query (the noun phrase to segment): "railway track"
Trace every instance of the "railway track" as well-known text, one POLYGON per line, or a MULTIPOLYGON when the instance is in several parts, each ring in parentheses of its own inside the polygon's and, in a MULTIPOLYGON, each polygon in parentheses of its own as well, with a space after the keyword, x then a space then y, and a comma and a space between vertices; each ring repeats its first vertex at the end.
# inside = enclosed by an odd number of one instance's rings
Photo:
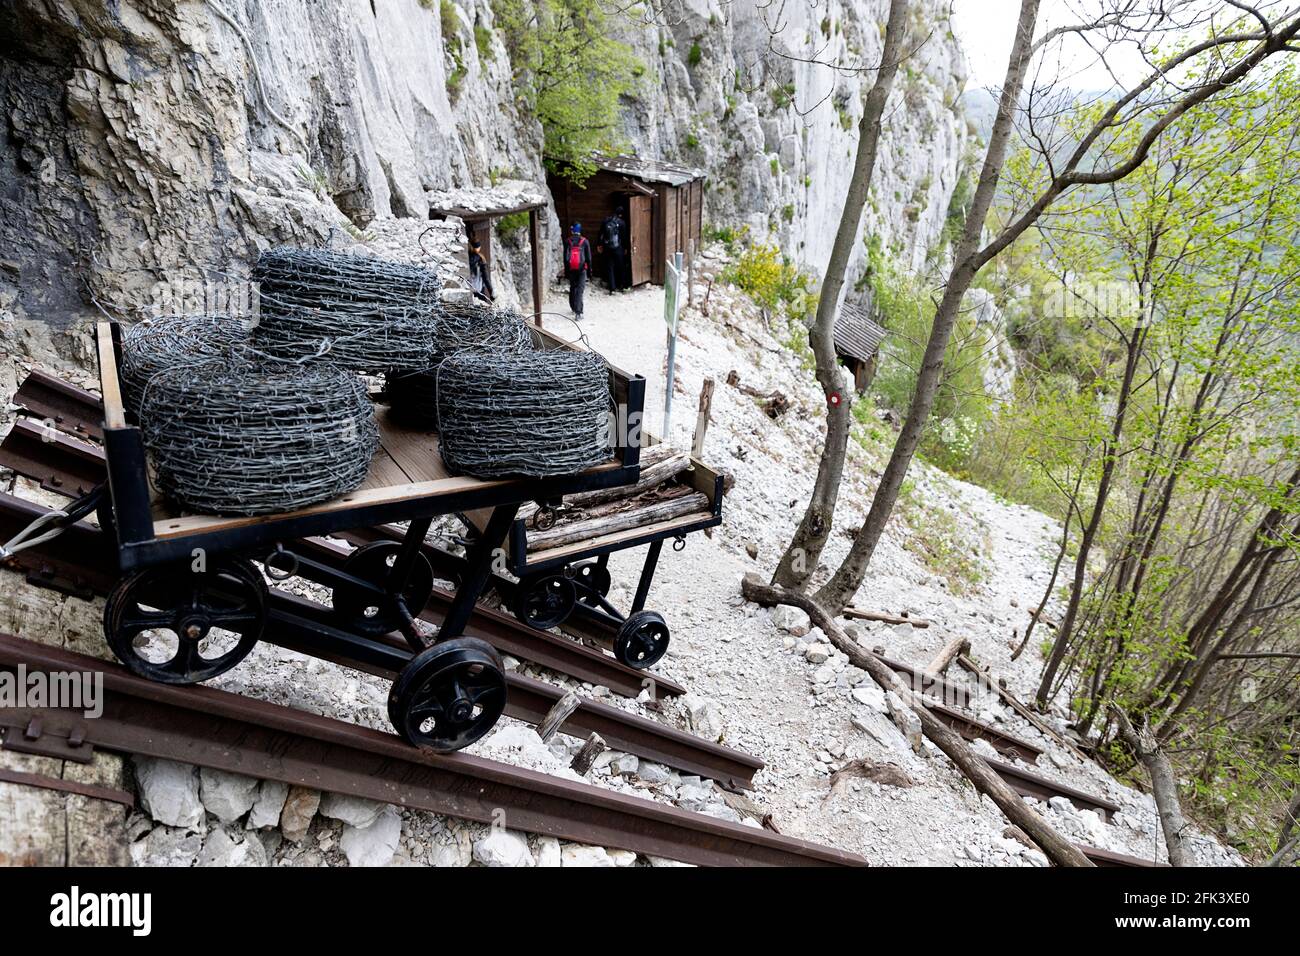
POLYGON ((415 749, 394 735, 202 686, 171 686, 139 678, 118 665, 0 633, 0 669, 33 673, 101 672, 104 676, 103 714, 87 720, 78 712, 45 707, 3 708, 0 712, 6 747, 68 759, 88 759, 94 749, 168 759, 331 792, 342 793, 488 824, 503 822, 512 829, 708 866, 863 866, 868 862, 858 855, 462 753, 436 755, 415 749))
MULTIPOLYGON (((598 732, 610 746, 691 774, 711 778, 732 789, 751 789, 753 776, 764 764, 758 758, 586 697, 560 729, 579 737, 598 732)), ((262 640, 298 652, 326 658, 341 665, 391 679, 412 657, 408 644, 393 635, 364 641, 361 653, 354 635, 350 641, 330 627, 330 608, 274 588, 271 592, 270 619, 262 640)), ((86 592, 105 593, 116 578, 111 569, 111 551, 100 531, 79 523, 54 540, 15 555, 14 561, 27 569, 30 582, 51 587, 56 578, 80 583, 86 592)), ((509 671, 506 715, 536 724, 564 694, 559 687, 509 671)), ((0 495, 0 537, 9 535, 48 510, 6 495, 0 495)), ((494 632, 477 630, 480 615, 475 614, 467 633, 492 641, 494 632)), ((539 634, 499 614, 503 626, 539 634)), ((594 654, 565 639, 546 634, 549 639, 594 654)), ((330 548, 317 548, 317 557, 340 556, 330 548)), ((440 620, 436 612, 426 612, 426 619, 440 620)), ((603 658, 618 669, 623 666, 609 658, 603 658)))

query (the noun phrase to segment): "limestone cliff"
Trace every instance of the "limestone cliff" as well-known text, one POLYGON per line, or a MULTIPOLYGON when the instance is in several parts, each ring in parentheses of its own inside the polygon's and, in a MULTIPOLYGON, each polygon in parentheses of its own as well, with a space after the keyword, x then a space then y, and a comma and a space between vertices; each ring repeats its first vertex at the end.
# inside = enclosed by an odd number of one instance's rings
MULTIPOLYGON (((543 181, 541 128, 517 103, 508 56, 486 0, 0 0, 0 320, 9 339, 16 329, 58 330, 103 311, 124 316, 161 308, 178 283, 238 279, 257 250, 275 242, 364 244, 421 258, 413 240, 428 219, 427 191, 485 183, 501 175, 543 181)), ((826 257, 852 160, 862 88, 872 74, 832 70, 814 61, 872 65, 878 55, 885 0, 832 0, 784 4, 777 23, 771 3, 686 0, 652 8, 644 21, 620 20, 618 28, 645 64, 642 86, 623 104, 629 146, 646 154, 702 166, 710 174, 706 218, 718 224, 746 223, 813 267, 826 257)), ((915 29, 928 40, 900 73, 867 222, 907 259, 918 262, 941 229, 967 130, 957 105, 963 80, 960 52, 939 18, 940 0, 922 0, 915 29)), ((498 271, 521 287, 517 239, 503 236, 498 271)))

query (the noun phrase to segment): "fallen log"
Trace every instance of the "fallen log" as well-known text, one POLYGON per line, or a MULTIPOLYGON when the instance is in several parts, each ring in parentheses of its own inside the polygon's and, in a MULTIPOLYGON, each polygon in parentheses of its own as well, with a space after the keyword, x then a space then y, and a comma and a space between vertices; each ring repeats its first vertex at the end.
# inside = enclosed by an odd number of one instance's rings
POLYGON ((709 507, 708 497, 698 491, 646 507, 617 513, 594 520, 583 520, 544 531, 529 533, 529 551, 546 550, 612 533, 672 519, 696 512, 708 511, 709 507))
POLYGON ((845 608, 842 615, 847 618, 866 620, 891 624, 909 624, 917 628, 926 628, 930 626, 929 620, 917 618, 911 618, 905 615, 894 615, 882 612, 864 610, 850 606, 845 608))
POLYGON ((786 604, 803 609, 832 643, 848 657, 851 663, 865 670, 883 690, 894 692, 916 713, 922 724, 923 733, 943 751, 980 792, 989 796, 1012 823, 1026 833, 1055 864, 1063 866, 1085 867, 1094 865, 1072 843, 1064 838, 1031 809, 1011 787, 953 731, 929 711, 922 697, 913 693, 901 679, 878 657, 849 638, 837 622, 812 598, 802 593, 769 585, 753 572, 744 575, 741 591, 746 599, 765 605, 786 604))
POLYGON ((970 652, 970 639, 958 636, 948 641, 932 661, 926 667, 923 674, 932 678, 942 675, 947 669, 953 660, 960 654, 970 652))

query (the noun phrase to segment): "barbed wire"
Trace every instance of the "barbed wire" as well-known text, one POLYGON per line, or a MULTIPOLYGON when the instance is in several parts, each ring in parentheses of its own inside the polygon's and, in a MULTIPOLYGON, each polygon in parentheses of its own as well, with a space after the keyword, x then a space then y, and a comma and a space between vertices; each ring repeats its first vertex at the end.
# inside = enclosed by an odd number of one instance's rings
POLYGON ((612 456, 609 420, 612 406, 608 367, 597 353, 549 350, 514 354, 464 352, 446 358, 437 369, 436 382, 441 454, 448 468, 457 473, 486 478, 514 476, 539 477, 574 473, 604 462, 612 456))
POLYGON ((378 432, 367 390, 357 375, 333 365, 268 361, 247 348, 236 346, 219 355, 190 362, 181 369, 162 369, 148 382, 142 397, 140 420, 146 446, 154 459, 156 489, 182 507, 203 514, 257 515, 289 511, 346 494, 364 481, 378 444, 378 432))
POLYGON ((386 394, 392 411, 398 420, 415 427, 437 430, 437 368, 447 357, 464 352, 515 354, 531 351, 537 345, 522 316, 512 310, 496 309, 465 299, 443 300, 441 315, 434 334, 434 348, 426 368, 414 371, 390 370, 386 380, 386 394))
POLYGON ((286 358, 309 359, 323 356, 332 364, 355 371, 379 373, 389 368, 411 369, 423 367, 432 351, 434 331, 440 318, 440 280, 435 273, 415 265, 323 249, 272 249, 261 254, 251 276, 259 284, 260 320, 254 335, 255 344, 267 353, 286 358))
POLYGON ((248 339, 251 325, 249 320, 237 316, 220 314, 196 314, 154 317, 125 328, 122 338, 121 380, 125 407, 138 418, 144 392, 150 381, 160 372, 175 371, 191 363, 223 354, 233 346, 248 339))

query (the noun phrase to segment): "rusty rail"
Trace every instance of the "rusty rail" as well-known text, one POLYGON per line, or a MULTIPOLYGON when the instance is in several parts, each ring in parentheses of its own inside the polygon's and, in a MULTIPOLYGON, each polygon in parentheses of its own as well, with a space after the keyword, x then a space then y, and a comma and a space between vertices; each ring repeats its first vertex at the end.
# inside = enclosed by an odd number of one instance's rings
POLYGON ((48 708, 0 709, 7 736, 39 720, 43 736, 65 740, 76 733, 89 745, 119 753, 169 759, 332 792, 344 793, 485 823, 503 821, 513 829, 709 866, 758 865, 794 866, 867 865, 858 855, 465 754, 435 755, 414 749, 393 735, 202 686, 178 687, 143 680, 115 664, 0 634, 0 667, 13 671, 22 664, 30 671, 94 671, 104 673, 103 715, 89 721, 76 712, 48 708))
MULTIPOLYGON (((760 759, 655 721, 584 697, 572 715, 560 726, 562 731, 582 738, 598 732, 611 747, 684 771, 713 779, 733 789, 752 789, 752 775, 764 765, 760 759)), ((272 590, 271 617, 263 641, 390 679, 412 656, 406 643, 393 635, 363 642, 364 652, 357 652, 358 639, 352 635, 345 636, 330 625, 330 609, 295 596, 272 590)), ((560 687, 508 671, 507 715, 536 725, 564 695, 560 687)))
POLYGON ((1121 808, 1109 799, 1089 794, 1070 786, 1030 772, 1019 767, 994 760, 986 760, 990 767, 996 772, 1020 795, 1046 800, 1056 796, 1063 796, 1080 809, 1094 810, 1104 822, 1108 822, 1111 816, 1121 808))
POLYGON ((13 397, 13 404, 18 406, 29 416, 50 422, 58 429, 79 438, 102 442, 102 407, 99 397, 91 392, 68 383, 39 369, 32 370, 13 397))
POLYGON ((1167 864, 1159 864, 1152 860, 1082 844, 1074 844, 1092 863, 1099 867, 1148 868, 1167 866, 1167 864))

